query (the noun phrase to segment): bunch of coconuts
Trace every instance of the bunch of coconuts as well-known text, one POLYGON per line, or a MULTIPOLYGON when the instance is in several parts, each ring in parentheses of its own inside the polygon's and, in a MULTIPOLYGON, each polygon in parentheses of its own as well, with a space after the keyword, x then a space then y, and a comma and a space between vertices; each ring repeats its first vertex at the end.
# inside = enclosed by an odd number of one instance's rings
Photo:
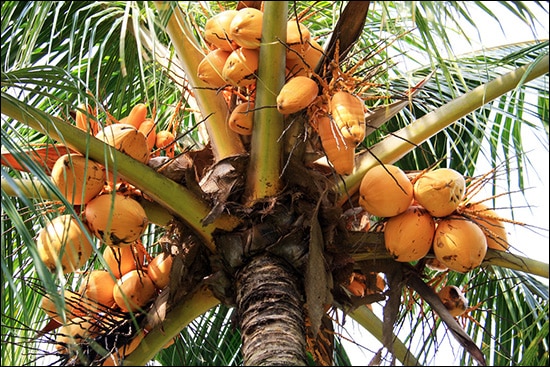
POLYGON ((441 168, 428 171, 412 178, 395 165, 378 165, 367 171, 361 181, 359 203, 363 209, 372 215, 386 219, 384 226, 384 238, 386 248, 396 261, 410 262, 422 259, 432 250, 436 261, 440 263, 439 270, 449 269, 463 274, 479 266, 484 259, 488 248, 505 251, 509 248, 505 226, 494 211, 479 203, 469 203, 465 197, 466 181, 463 175, 451 168, 441 168))
MULTIPOLYGON (((197 71, 197 77, 212 88, 221 89, 228 87, 243 89, 227 122, 230 129, 242 135, 252 135, 254 100, 254 92, 259 62, 259 51, 262 33, 263 12, 255 8, 243 8, 239 10, 225 10, 213 16, 206 22, 203 37, 210 49, 198 66, 197 71)), ((305 99, 311 100, 310 86, 314 85, 315 89, 313 97, 317 96, 318 90, 316 83, 310 78, 311 72, 322 56, 322 47, 313 39, 307 27, 295 20, 289 20, 287 24, 287 39, 286 64, 288 77, 304 76, 304 80, 310 80, 306 87, 302 85, 298 88, 307 90, 305 99)))
MULTIPOLYGON (((78 153, 71 153, 59 157, 52 168, 51 179, 69 204, 83 207, 81 221, 69 214, 62 214, 47 220, 36 236, 36 244, 39 257, 50 271, 55 272, 60 270, 65 274, 79 271, 90 259, 94 250, 94 238, 104 245, 103 256, 106 266, 102 269, 96 269, 82 273, 83 278, 79 289, 76 293, 66 289, 58 294, 45 294, 42 301, 42 309, 51 317, 62 324, 58 334, 58 349, 63 353, 70 353, 71 346, 83 337, 93 337, 98 331, 97 319, 108 309, 124 312, 137 312, 147 306, 168 283, 172 262, 172 256, 162 253, 153 258, 149 255, 140 240, 149 222, 145 211, 139 202, 130 196, 108 189, 124 178, 113 179, 113 174, 102 165, 78 153), (65 309, 59 309, 56 305, 59 299, 64 299, 65 309)), ((153 144, 147 141, 147 135, 138 128, 149 121, 144 113, 143 104, 134 107, 131 113, 120 122, 109 125, 98 131, 94 136, 120 151, 143 163, 147 163, 152 148, 166 143, 167 133, 153 144)))
MULTIPOLYGON (((278 93, 276 101, 278 111, 285 116, 307 109, 309 122, 318 133, 328 161, 338 174, 346 175, 352 173, 355 166, 354 149, 364 140, 366 131, 365 120, 366 107, 361 99, 346 90, 320 91, 317 81, 313 79, 313 71, 323 55, 323 48, 315 41, 307 27, 298 20, 294 19, 287 22, 286 47, 285 61, 286 65, 286 82, 278 93), (309 106, 317 106, 310 111, 309 106), (326 91, 328 96, 322 96, 326 91)), ((243 8, 239 10, 225 10, 215 15, 206 22, 203 37, 210 49, 198 66, 197 77, 212 88, 221 89, 228 87, 245 91, 237 94, 237 101, 231 112, 227 122, 229 128, 241 135, 251 135, 254 122, 254 92, 256 83, 262 32, 263 12, 255 8, 243 8)), ((233 91, 225 89, 229 94, 233 91)))

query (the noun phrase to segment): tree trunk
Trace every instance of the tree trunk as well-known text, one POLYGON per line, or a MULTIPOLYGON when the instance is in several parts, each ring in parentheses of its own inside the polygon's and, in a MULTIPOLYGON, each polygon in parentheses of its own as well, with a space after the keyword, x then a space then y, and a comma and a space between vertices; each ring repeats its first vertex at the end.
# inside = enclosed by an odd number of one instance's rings
POLYGON ((264 254, 253 259, 237 273, 237 313, 242 336, 242 350, 244 365, 285 365, 289 366, 306 365, 306 350, 304 312, 304 300, 301 281, 287 262, 275 256, 268 254, 264 254))

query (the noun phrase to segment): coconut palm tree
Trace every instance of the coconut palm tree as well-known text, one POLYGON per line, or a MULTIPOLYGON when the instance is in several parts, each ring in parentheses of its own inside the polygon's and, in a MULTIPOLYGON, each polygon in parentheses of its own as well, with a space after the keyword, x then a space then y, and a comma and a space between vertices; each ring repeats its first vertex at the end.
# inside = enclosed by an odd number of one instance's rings
MULTIPOLYGON (((531 27, 548 8, 546 3, 500 2, 41 2, 2 2, 2 362, 8 365, 145 364, 153 360, 162 365, 350 365, 343 343, 348 318, 381 342, 379 346, 361 345, 372 352, 372 364, 430 364, 440 345, 441 332, 448 333, 462 351, 460 364, 548 365, 548 264, 521 254, 521 244, 511 243, 506 251, 488 248, 481 264, 468 271, 438 270, 430 265, 436 257, 433 250, 415 261, 400 261, 384 247, 386 217, 368 214, 359 203, 362 178, 376 166, 395 165, 413 181, 435 167, 451 168, 463 176, 467 185, 459 215, 463 218, 479 214, 468 206, 479 200, 498 211, 492 199, 511 196, 510 177, 517 173, 521 181, 529 169, 520 131, 532 128, 548 147, 548 40, 506 45, 456 57, 448 40, 453 29, 468 40, 463 24, 477 25, 469 10, 475 8, 492 16, 494 7, 505 7, 522 27, 531 27), (263 21, 244 32, 249 42, 258 42, 252 34, 262 24, 258 65, 243 80, 250 84, 213 86, 197 73, 200 63, 215 49, 206 35, 209 20, 222 11, 261 8, 263 21), (153 258, 162 253, 171 259, 167 284, 155 288, 153 297, 126 313, 119 303, 99 304, 79 294, 61 292, 82 290, 92 270, 107 269, 113 284, 120 281, 105 255, 112 245, 115 249, 132 248, 133 264, 143 268, 141 282, 154 276, 153 258), (52 177, 57 159, 68 153, 87 157, 85 168, 100 162, 106 175, 100 193, 137 201, 146 214, 136 241, 115 231, 114 204, 93 211, 91 203, 76 204, 52 177), (364 134, 354 147, 353 170, 340 175, 323 148, 320 118, 324 100, 342 89, 361 97, 364 119, 355 120, 364 134), (70 215, 91 245, 91 256, 77 269, 68 269, 55 257, 47 264, 38 233, 60 214, 70 215), (279 113, 279 90, 300 71, 319 86, 314 101, 292 114, 279 113), (126 126, 125 134, 140 141, 124 150, 92 133, 134 120, 130 116, 142 102, 147 110, 135 126, 142 127, 147 117, 155 123, 141 134, 126 126), (456 318, 436 293, 445 285, 463 286, 471 308, 456 318), (298 47, 319 47, 319 59, 310 65, 289 40, 287 29, 298 22, 308 28, 299 32, 298 47), (228 120, 237 103, 250 105, 254 123, 238 131, 228 127, 228 120), (302 62, 302 70, 288 69, 287 55, 302 62), (487 157, 492 169, 481 175, 475 168, 487 157), (481 187, 491 187, 495 197, 475 197, 481 187), (147 146, 146 159, 139 161, 133 153, 147 146), (373 311, 372 305, 382 306, 382 317, 373 311), (147 145, 151 133, 169 140, 154 139, 147 145), (44 299, 54 304, 47 314, 44 299), (393 59, 407 60, 407 69, 393 59), (108 222, 101 229, 95 220, 108 222)), ((124 231, 139 214, 134 210, 122 216, 124 231)), ((498 217, 529 228, 528 218, 498 217)), ((132 295, 134 300, 145 293, 143 289, 132 295)))

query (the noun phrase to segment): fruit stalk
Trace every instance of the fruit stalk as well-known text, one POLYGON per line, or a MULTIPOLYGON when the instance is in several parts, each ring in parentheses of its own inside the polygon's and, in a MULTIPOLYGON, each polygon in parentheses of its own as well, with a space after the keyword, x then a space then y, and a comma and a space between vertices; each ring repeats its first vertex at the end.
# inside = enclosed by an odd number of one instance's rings
POLYGON ((279 41, 285 42, 286 38, 286 32, 288 5, 287 1, 265 2, 265 12, 261 45, 255 105, 257 109, 254 113, 254 128, 251 140, 251 158, 247 178, 246 196, 250 202, 277 194, 281 186, 280 178, 282 163, 282 145, 280 139, 283 133, 283 116, 276 109, 276 96, 284 84, 285 72, 285 64, 284 64, 286 49, 279 41), (273 106, 273 108, 261 108, 261 107, 273 106))

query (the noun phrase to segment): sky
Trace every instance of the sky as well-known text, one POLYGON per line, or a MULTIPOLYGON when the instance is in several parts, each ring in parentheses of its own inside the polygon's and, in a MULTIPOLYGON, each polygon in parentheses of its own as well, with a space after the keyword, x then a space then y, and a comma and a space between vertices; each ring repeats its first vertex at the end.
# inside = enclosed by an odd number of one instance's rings
MULTIPOLYGON (((530 131, 524 131, 523 142, 528 151, 526 163, 526 181, 525 186, 529 188, 524 194, 515 194, 511 198, 505 197, 497 200, 494 208, 502 208, 497 213, 507 218, 511 218, 511 213, 507 208, 514 207, 514 219, 529 224, 529 227, 516 225, 506 224, 509 241, 512 245, 511 251, 547 263, 549 262, 549 214, 550 210, 549 199, 549 161, 548 142, 545 133, 541 132, 537 134, 530 131)), ((510 17, 501 7, 489 6, 501 20, 504 29, 502 31, 495 20, 488 18, 484 21, 478 21, 479 17, 485 17, 485 14, 472 14, 477 24, 481 25, 479 34, 481 38, 479 43, 471 45, 459 38, 452 41, 453 52, 457 55, 475 51, 497 45, 526 41, 535 39, 531 30, 525 25, 510 17)), ((351 360, 352 365, 367 365, 373 356, 372 351, 376 351, 381 344, 348 317, 345 327, 346 331, 350 333, 348 337, 361 344, 369 347, 370 352, 366 352, 349 342, 343 342, 351 360)), ((459 365, 458 358, 462 350, 452 336, 447 335, 444 343, 432 362, 433 365, 459 365)), ((548 3, 545 3, 546 12, 542 18, 542 25, 536 25, 538 39, 548 39, 549 34, 548 3)), ((479 165, 477 173, 486 173, 490 167, 488 163, 479 165)), ((374 311, 378 316, 382 317, 381 307, 375 306, 374 311)), ((488 191, 480 193, 480 198, 486 198, 492 194, 488 191)), ((502 192, 507 192, 506 183, 501 183, 502 192)), ((517 181, 514 177, 511 183, 513 191, 517 181)), ((472 40, 478 39, 475 33, 467 33, 472 35, 472 40)), ((543 11, 534 9, 540 18, 543 11)), ((548 283, 548 279, 541 279, 541 281, 548 283)))

